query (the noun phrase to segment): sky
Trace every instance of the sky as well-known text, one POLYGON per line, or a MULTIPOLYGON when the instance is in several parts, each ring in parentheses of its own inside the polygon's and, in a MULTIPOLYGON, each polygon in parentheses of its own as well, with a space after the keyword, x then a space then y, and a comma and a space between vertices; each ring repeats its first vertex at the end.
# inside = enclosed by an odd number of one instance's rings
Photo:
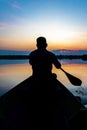
POLYGON ((0 51, 1 49, 20 50, 25 50, 23 51, 35 49, 36 45, 36 38, 40 36, 42 36, 46 37, 49 49, 75 49, 75 50, 82 49, 87 49, 87 0, 0 0, 0 51))

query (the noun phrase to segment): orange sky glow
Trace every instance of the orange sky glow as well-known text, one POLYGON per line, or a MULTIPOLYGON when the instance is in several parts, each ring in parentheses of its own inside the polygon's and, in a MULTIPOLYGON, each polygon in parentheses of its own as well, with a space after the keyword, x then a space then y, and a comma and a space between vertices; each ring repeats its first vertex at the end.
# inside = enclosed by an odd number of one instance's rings
MULTIPOLYGON (((87 38, 85 33, 72 33, 72 34, 71 36, 68 32, 67 35, 65 31, 65 35, 63 32, 63 36, 61 32, 61 36, 60 34, 58 38, 55 34, 53 37, 50 35, 42 35, 41 36, 45 36, 47 40, 48 46, 47 48, 52 50, 57 49, 72 49, 76 50, 81 49, 86 50, 87 48, 87 38)), ((38 35, 35 37, 30 38, 32 39, 28 39, 28 37, 16 38, 12 38, 8 37, 10 38, 6 37, 0 38, 0 43, 1 41, 0 48, 3 49, 18 50, 31 50, 36 48, 36 38, 40 36, 41 35, 38 35)))

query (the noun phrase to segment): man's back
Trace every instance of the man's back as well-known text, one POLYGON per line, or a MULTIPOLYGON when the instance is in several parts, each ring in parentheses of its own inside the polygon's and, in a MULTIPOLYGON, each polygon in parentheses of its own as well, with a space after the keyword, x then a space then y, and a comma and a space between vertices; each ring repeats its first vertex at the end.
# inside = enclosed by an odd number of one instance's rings
POLYGON ((49 51, 48 51, 45 49, 38 49, 36 50, 30 53, 32 54, 29 55, 30 63, 32 65, 33 73, 34 76, 42 77, 46 77, 51 75, 52 73, 52 64, 54 64, 58 69, 58 65, 60 68, 60 64, 57 59, 55 55, 49 51))

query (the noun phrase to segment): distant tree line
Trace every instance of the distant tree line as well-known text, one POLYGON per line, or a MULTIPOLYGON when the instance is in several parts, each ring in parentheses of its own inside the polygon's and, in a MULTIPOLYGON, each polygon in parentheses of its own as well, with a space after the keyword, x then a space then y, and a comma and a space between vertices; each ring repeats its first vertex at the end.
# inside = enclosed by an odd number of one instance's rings
POLYGON ((2 55, 1 54, 0 59, 9 60, 18 60, 29 59, 29 56, 25 55, 2 55))
POLYGON ((57 55, 57 58, 60 59, 78 59, 87 60, 87 55, 57 55))
MULTIPOLYGON (((1 54, 0 59, 7 60, 20 60, 29 59, 29 56, 27 55, 2 55, 1 54)), ((84 55, 56 55, 58 59, 61 59, 59 60, 64 59, 70 59, 70 60, 74 59, 78 59, 87 60, 87 55, 86 54, 84 55)))

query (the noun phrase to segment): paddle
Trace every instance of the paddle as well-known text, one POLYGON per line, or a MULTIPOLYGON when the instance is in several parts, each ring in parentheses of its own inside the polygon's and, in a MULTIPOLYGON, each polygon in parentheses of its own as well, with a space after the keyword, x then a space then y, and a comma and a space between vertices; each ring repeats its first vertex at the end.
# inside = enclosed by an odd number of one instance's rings
POLYGON ((61 68, 60 68, 66 75, 71 83, 76 86, 80 86, 82 83, 82 81, 78 78, 70 74, 61 68))

